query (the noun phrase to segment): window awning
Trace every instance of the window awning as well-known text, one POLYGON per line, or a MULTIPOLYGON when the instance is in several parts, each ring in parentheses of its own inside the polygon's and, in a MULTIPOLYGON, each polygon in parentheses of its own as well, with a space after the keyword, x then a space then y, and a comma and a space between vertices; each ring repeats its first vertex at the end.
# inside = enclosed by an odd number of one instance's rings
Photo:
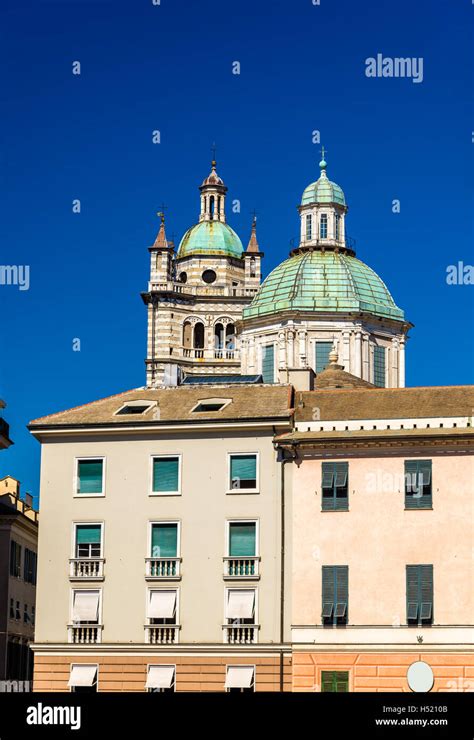
POLYGON ((148 618, 171 618, 174 616, 176 607, 176 591, 167 591, 162 590, 158 591, 153 591, 150 593, 150 597, 148 609, 148 618))
POLYGON ((173 685, 175 670, 175 666, 165 665, 151 665, 148 670, 148 674, 146 684, 146 688, 161 688, 165 689, 169 688, 173 685))
POLYGON ((254 617, 255 590, 232 590, 228 592, 228 597, 226 611, 226 617, 232 619, 236 618, 249 619, 254 617))
POLYGON ((72 617, 73 621, 92 622, 96 621, 98 618, 99 604, 99 591, 83 591, 77 591, 74 593, 73 612, 72 617))
POLYGON ((82 665, 76 664, 71 666, 70 678, 67 685, 71 687, 84 686, 93 686, 96 680, 97 670, 97 665, 82 665))
POLYGON ((253 685, 254 677, 254 666, 228 666, 227 671, 225 684, 225 688, 249 688, 253 685))

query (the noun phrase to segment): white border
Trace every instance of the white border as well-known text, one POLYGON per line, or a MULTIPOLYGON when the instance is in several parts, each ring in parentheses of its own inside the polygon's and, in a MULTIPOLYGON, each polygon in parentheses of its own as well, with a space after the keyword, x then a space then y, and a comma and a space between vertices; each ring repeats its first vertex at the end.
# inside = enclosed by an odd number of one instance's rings
POLYGON ((73 498, 90 498, 105 497, 106 491, 106 457, 102 455, 95 455, 93 456, 75 456, 74 461, 73 484, 73 498), (102 493, 79 493, 77 489, 79 480, 78 471, 78 466, 80 461, 85 461, 88 460, 101 460, 103 464, 102 467, 102 493))
POLYGON ((181 487, 182 479, 182 453, 171 452, 167 453, 151 454, 149 466, 150 470, 149 475, 149 496, 177 496, 182 495, 181 487), (153 491, 153 463, 154 459, 163 458, 169 458, 172 457, 178 458, 178 491, 153 491))
POLYGON ((254 450, 248 451, 241 451, 227 451, 227 461, 226 484, 226 494, 245 494, 260 493, 260 453, 254 450), (256 488, 230 488, 231 478, 231 465, 230 461, 232 456, 241 456, 245 455, 256 455, 256 488))
POLYGON ((153 525, 168 524, 177 524, 177 549, 176 556, 172 556, 175 557, 180 558, 181 546, 181 520, 175 519, 168 519, 164 520, 154 519, 148 521, 147 543, 147 547, 146 552, 148 553, 145 558, 151 558, 155 557, 151 554, 152 530, 153 525))
POLYGON ((72 531, 71 538, 71 559, 77 559, 76 550, 77 526, 100 526, 101 530, 101 548, 99 558, 103 559, 104 555, 104 545, 105 523, 104 521, 88 521, 80 520, 78 521, 74 520, 71 524, 72 531))
POLYGON ((259 545, 260 533, 259 531, 260 527, 260 523, 258 518, 234 518, 230 519, 226 519, 225 526, 225 557, 241 557, 239 556, 230 556, 230 524, 255 524, 255 552, 254 556, 246 556, 249 557, 260 557, 259 545))

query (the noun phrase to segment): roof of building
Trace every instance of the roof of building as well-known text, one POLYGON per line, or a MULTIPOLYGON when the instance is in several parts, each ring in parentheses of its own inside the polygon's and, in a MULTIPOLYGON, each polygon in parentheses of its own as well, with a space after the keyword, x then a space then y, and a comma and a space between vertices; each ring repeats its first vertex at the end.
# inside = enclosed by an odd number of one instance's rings
POLYGON ((302 206, 316 203, 324 204, 335 203, 344 206, 346 205, 344 193, 341 187, 327 178, 326 170, 327 165, 323 154, 323 158, 319 164, 321 170, 321 174, 318 180, 312 183, 306 187, 303 193, 301 203, 302 206))
POLYGON ((217 220, 204 220, 193 226, 185 233, 180 243, 177 254, 178 258, 187 257, 193 255, 211 255, 226 256, 238 258, 242 258, 244 249, 241 240, 234 230, 227 224, 217 220))
POLYGON ((206 385, 206 389, 190 385, 159 389, 138 388, 67 410, 41 417, 30 422, 29 429, 33 431, 46 427, 88 426, 92 425, 121 426, 153 425, 171 423, 190 423, 249 420, 288 419, 291 414, 292 387, 288 386, 255 384, 243 386, 234 385, 230 386, 217 385, 212 393, 212 386, 206 385), (216 397, 232 401, 219 411, 201 411, 197 413, 193 411, 198 403, 216 397), (143 413, 130 413, 117 415, 117 411, 133 401, 150 402, 150 408, 143 413))
POLYGON ((314 383, 316 390, 323 390, 352 389, 357 388, 376 388, 376 386, 369 382, 344 370, 344 366, 339 364, 337 351, 333 349, 329 355, 330 362, 324 370, 317 374, 314 383))
POLYGON ((341 252, 316 250, 300 252, 290 257, 274 269, 267 277, 250 305, 243 310, 243 318, 247 319, 284 311, 336 312, 340 313, 357 312, 394 319, 400 321, 404 319, 404 312, 397 307, 388 289, 382 280, 369 266, 350 254, 341 252))
POLYGON ((355 388, 336 391, 330 390, 318 390, 296 393, 295 402, 295 422, 314 421, 314 409, 318 408, 318 421, 368 419, 438 418, 447 417, 471 417, 474 406, 474 386, 442 386, 430 387, 359 389, 355 388))
POLYGON ((327 450, 331 444, 342 445, 346 448, 352 443, 356 444, 360 443, 366 444, 372 441, 376 443, 385 442, 396 442, 407 441, 412 443, 416 441, 431 442, 447 438, 456 439, 462 443, 466 442, 472 446, 474 439, 474 428, 448 428, 399 429, 380 429, 348 430, 344 431, 336 430, 293 432, 282 434, 275 437, 275 442, 283 445, 287 444, 323 446, 327 450))
POLYGON ((262 383, 262 375, 227 375, 187 375, 181 385, 206 385, 225 384, 229 385, 240 384, 247 384, 262 383))

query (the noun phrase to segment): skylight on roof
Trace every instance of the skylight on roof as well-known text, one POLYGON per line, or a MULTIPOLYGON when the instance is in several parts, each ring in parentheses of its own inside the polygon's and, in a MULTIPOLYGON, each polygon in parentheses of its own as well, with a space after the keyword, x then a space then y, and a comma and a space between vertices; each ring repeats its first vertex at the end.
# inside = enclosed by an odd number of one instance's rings
POLYGON ((231 403, 231 399, 208 398, 210 399, 202 399, 191 409, 192 413, 216 412, 221 410, 231 403))
POLYGON ((115 415, 140 415, 145 413, 154 406, 157 404, 144 401, 137 400, 135 401, 130 401, 126 403, 115 412, 115 415))

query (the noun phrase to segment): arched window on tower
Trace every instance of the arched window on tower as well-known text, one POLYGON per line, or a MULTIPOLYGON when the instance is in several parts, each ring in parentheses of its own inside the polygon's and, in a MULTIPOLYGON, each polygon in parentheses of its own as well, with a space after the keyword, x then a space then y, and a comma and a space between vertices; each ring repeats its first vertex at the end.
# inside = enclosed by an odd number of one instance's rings
POLYGON ((224 347, 224 328, 222 323, 217 323, 214 328, 214 345, 216 350, 222 350, 224 347))
POLYGON ((250 277, 256 277, 256 261, 254 257, 253 256, 250 260, 250 277))
POLYGON ((183 325, 183 349, 191 349, 192 345, 192 325, 190 321, 185 321, 183 325))
POLYGON ((230 323, 226 327, 226 335, 225 342, 227 350, 235 350, 235 328, 234 324, 230 323))
POLYGON ((218 196, 217 201, 217 217, 219 220, 221 213, 221 196, 218 196))
POLYGON ((322 239, 326 239, 327 237, 328 223, 328 219, 327 214, 322 214, 320 218, 320 230, 319 237, 322 239))
POLYGON ((204 324, 201 322, 197 322, 194 327, 194 349, 204 349, 204 324))
POLYGON ((312 238, 312 218, 311 214, 307 214, 309 215, 306 215, 306 240, 311 240, 312 238))
POLYGON ((340 235, 340 218, 339 214, 335 214, 334 219, 334 223, 335 239, 339 241, 340 235))
POLYGON ((209 211, 211 220, 215 219, 214 218, 215 210, 215 200, 214 196, 211 196, 210 199, 210 204, 209 211))

